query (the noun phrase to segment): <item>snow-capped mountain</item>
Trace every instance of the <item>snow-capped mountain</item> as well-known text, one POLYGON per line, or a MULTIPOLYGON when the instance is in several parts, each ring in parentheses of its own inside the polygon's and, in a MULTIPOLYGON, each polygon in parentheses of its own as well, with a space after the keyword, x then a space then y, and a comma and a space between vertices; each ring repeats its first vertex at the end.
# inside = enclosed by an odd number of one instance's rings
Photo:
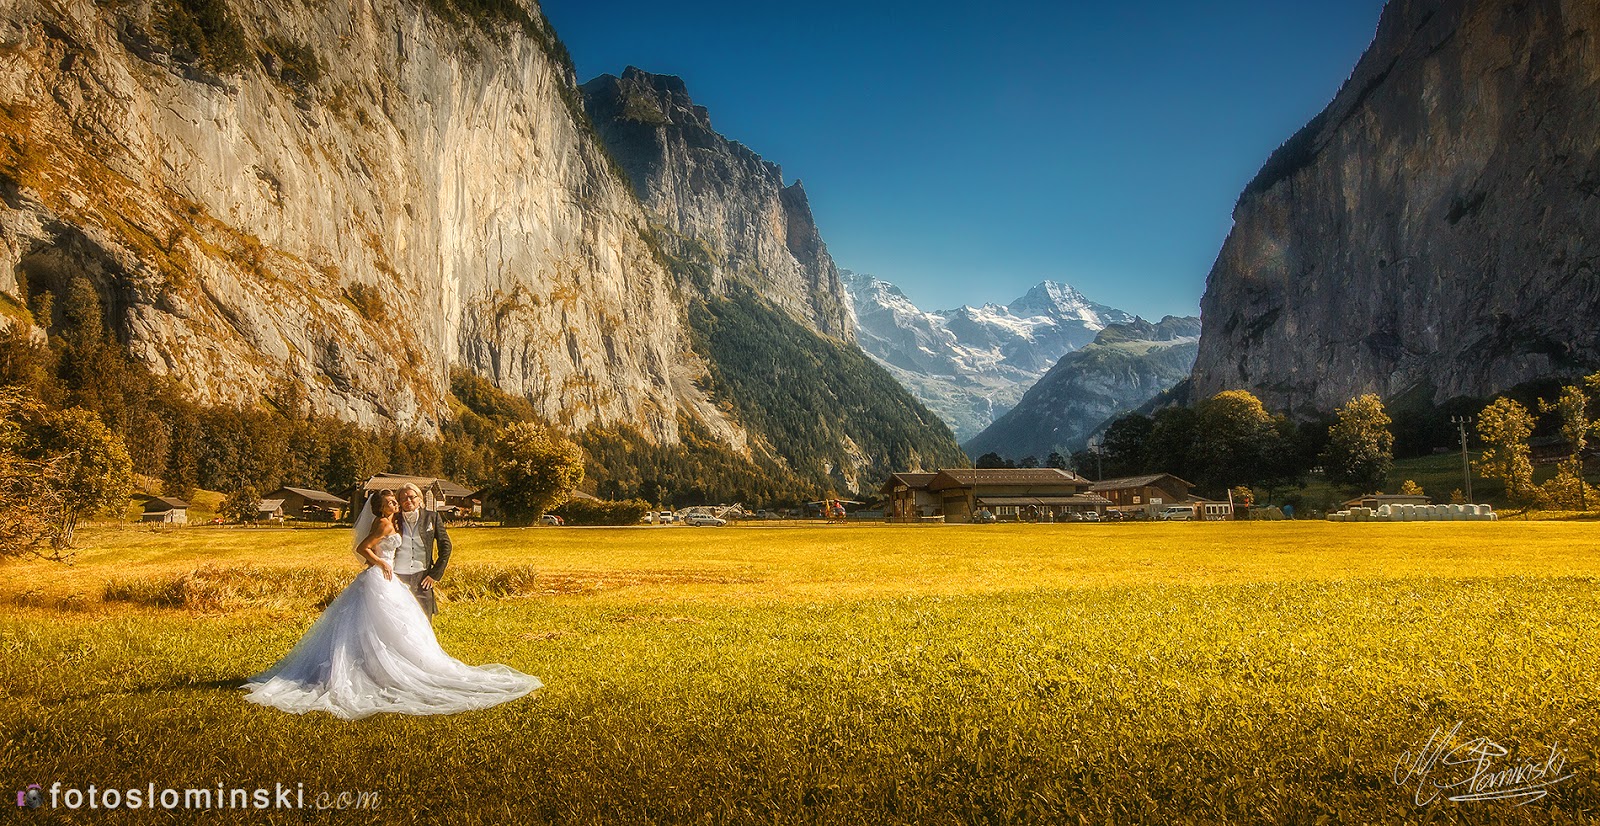
POLYGON ((1046 280, 1007 305, 988 304, 931 312, 918 308, 896 285, 871 276, 841 269, 841 279, 850 295, 859 346, 893 373, 920 400, 948 423, 959 440, 972 438, 1012 407, 1062 356, 1093 341, 1108 324, 1133 322, 1134 315, 1091 301, 1070 285, 1046 280))
POLYGON ((1047 374, 1032 385, 1017 404, 978 435, 964 441, 963 448, 974 458, 991 451, 1017 461, 1030 455, 1043 460, 1052 450, 1067 455, 1083 447, 1091 435, 1111 418, 1141 406, 1187 377, 1195 361, 1200 332, 1200 318, 1169 316, 1154 324, 1142 320, 1105 327, 1091 344, 1063 356, 1047 374))

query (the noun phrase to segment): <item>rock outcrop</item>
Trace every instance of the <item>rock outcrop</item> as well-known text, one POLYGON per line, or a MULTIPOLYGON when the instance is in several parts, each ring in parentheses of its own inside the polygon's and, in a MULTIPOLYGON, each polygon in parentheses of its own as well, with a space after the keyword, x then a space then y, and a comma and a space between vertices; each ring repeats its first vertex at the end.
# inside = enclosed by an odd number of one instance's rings
POLYGON ((19 307, 77 273, 89 274, 111 310, 109 319, 132 354, 156 371, 177 377, 200 401, 252 404, 285 379, 303 383, 316 410, 360 422, 432 430, 445 415, 449 368, 461 364, 532 402, 545 417, 571 427, 621 420, 660 440, 675 440, 681 414, 698 419, 729 444, 741 445, 742 431, 697 389, 707 370, 690 345, 674 279, 661 262, 646 216, 586 125, 569 61, 536 7, 531 13, 399 0, 301 2, 160 0, 108 4, 81 0, 19 0, 0 15, 0 293, 19 307))
POLYGON ((1109 419, 1136 409, 1186 378, 1193 366, 1200 334, 1199 318, 1169 316, 1153 324, 1142 319, 1106 326, 1091 344, 1063 356, 1046 375, 1030 388, 1016 406, 963 446, 968 454, 976 457, 992 451, 1016 461, 1031 455, 1043 461, 1052 450, 1067 455, 1080 448, 1109 419))
POLYGON ((685 243, 701 246, 710 263, 705 284, 686 284, 726 296, 732 279, 746 281, 764 297, 813 330, 836 339, 851 341, 855 337, 839 272, 818 231, 800 180, 785 186, 781 167, 713 130, 707 109, 692 102, 682 79, 628 67, 620 77, 604 74, 582 85, 585 106, 605 144, 633 184, 640 201, 662 228, 662 242, 670 247, 685 243))
POLYGON ((1600 233, 1600 50, 1600 5, 1590 2, 1483 0, 1392 0, 1385 9, 1374 41, 1331 104, 1273 155, 1243 193, 1234 212, 1235 224, 1209 276, 1202 308, 1204 330, 1193 374, 1194 399, 1230 388, 1251 389, 1275 409, 1329 410, 1364 391, 1437 403, 1460 396, 1486 396, 1538 377, 1579 374, 1600 365, 1600 233))

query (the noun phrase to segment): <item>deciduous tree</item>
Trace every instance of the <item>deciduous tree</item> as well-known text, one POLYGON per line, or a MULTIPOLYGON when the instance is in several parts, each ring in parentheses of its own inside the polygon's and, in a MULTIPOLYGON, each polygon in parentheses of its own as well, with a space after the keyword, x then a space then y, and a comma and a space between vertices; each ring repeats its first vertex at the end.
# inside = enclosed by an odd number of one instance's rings
POLYGON ((1323 455, 1324 466, 1330 482, 1360 494, 1380 490, 1393 464, 1393 450, 1394 438, 1389 428, 1392 422, 1378 396, 1374 394, 1365 394, 1349 401, 1337 411, 1335 424, 1329 429, 1329 439, 1323 455))
POLYGON ((1486 447, 1475 464, 1479 472, 1488 477, 1500 479, 1504 485, 1508 499, 1526 506, 1532 502, 1535 492, 1528 442, 1528 438, 1534 427, 1534 419, 1524 406, 1508 398, 1500 397, 1482 410, 1478 417, 1477 433, 1486 447))
POLYGON ((228 496, 222 504, 220 510, 223 517, 235 522, 248 522, 256 520, 259 515, 260 494, 253 485, 246 484, 228 496))
POLYGON ((491 491, 509 524, 528 524, 546 512, 564 503, 582 480, 584 473, 583 453, 577 445, 551 430, 529 422, 510 424, 501 430, 495 442, 495 481, 491 491))
POLYGON ((1213 490, 1220 490, 1233 485, 1254 482, 1268 475, 1267 460, 1276 455, 1279 447, 1273 418, 1254 394, 1243 390, 1221 391, 1196 407, 1193 449, 1195 462, 1201 472, 1199 482, 1213 490))
MULTIPOLYGON (((1540 400, 1540 410, 1545 413, 1555 413, 1558 417, 1560 434, 1570 449, 1569 457, 1561 463, 1557 478, 1550 487, 1551 493, 1564 505, 1577 507, 1581 510, 1587 510, 1587 487, 1583 480, 1583 456, 1589 436, 1595 431, 1596 425, 1588 416, 1589 398, 1580 386, 1565 386, 1555 401, 1540 400)), ((1600 375, 1589 377, 1592 381, 1600 375)))
POLYGON ((84 409, 48 410, 35 408, 22 422, 22 457, 49 467, 51 480, 58 493, 52 498, 59 532, 51 540, 59 547, 71 546, 79 518, 101 512, 118 512, 126 507, 132 487, 132 464, 121 438, 109 430, 97 415, 84 409))

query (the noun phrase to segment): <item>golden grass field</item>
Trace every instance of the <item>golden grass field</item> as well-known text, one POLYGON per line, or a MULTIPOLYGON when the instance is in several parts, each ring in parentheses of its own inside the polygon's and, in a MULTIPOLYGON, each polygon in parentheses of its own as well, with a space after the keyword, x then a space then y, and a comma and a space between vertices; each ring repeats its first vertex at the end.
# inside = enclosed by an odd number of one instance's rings
MULTIPOLYGON (((87 787, 248 787, 302 784, 308 792, 379 791, 379 810, 289 813, 287 820, 502 823, 858 823, 1407 822, 1591 822, 1600 817, 1600 556, 1592 523, 1506 521, 1495 523, 1332 524, 1317 522, 1085 525, 550 528, 454 530, 456 551, 436 628, 445 648, 468 663, 501 662, 541 677, 547 688, 506 706, 443 718, 295 716, 243 702, 236 684, 284 654, 358 568, 343 530, 103 527, 86 531, 74 563, 12 562, 1 567, 0 782, 87 787), (1460 738, 1482 736, 1510 749, 1500 769, 1559 753, 1568 777, 1525 806, 1492 800, 1415 803, 1418 781, 1396 783, 1395 765, 1436 729, 1460 724, 1460 738)), ((214 812, 196 819, 266 822, 281 812, 214 812)), ((1454 780, 1465 768, 1438 766, 1425 781, 1454 780)), ((143 823, 168 816, 143 810, 116 819, 143 823)))

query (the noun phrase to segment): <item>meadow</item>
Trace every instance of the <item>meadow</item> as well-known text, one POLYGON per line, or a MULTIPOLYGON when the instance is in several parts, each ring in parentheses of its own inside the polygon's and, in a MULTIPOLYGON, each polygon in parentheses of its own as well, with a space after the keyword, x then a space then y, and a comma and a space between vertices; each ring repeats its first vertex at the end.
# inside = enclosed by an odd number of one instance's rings
MULTIPOLYGON (((293 716, 243 702, 236 685, 286 652, 358 566, 340 530, 93 528, 72 564, 13 562, 0 567, 0 783, 112 788, 299 787, 308 793, 379 792, 376 811, 214 812, 194 819, 500 823, 782 823, 1591 822, 1600 817, 1600 564, 1592 524, 1508 522, 1333 525, 1320 522, 1088 525, 550 528, 461 530, 436 629, 445 647, 467 663, 501 662, 542 677, 547 687, 528 698, 484 711, 439 718, 293 716), (1396 779, 1396 766, 1436 731, 1460 724, 1459 738, 1484 737, 1509 750, 1494 766, 1563 760, 1546 798, 1417 803, 1418 786, 1461 779, 1466 767, 1437 765, 1428 776, 1396 779)), ((119 812, 125 823, 171 819, 167 812, 119 812)))

